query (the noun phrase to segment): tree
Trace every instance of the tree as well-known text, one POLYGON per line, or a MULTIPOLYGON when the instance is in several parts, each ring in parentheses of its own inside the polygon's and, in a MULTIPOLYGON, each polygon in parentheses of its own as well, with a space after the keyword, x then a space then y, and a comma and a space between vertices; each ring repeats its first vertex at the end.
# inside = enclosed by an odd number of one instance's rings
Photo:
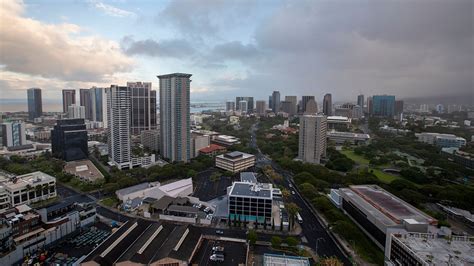
POLYGON ((282 243, 282 239, 281 238, 277 236, 273 236, 271 239, 271 246, 274 248, 278 248, 280 247, 282 243))
POLYGON ((290 247, 293 247, 297 245, 299 241, 294 237, 289 236, 289 238, 288 236, 285 240, 286 244, 290 247))
POLYGON ((249 242, 250 245, 255 245, 256 241, 258 240, 258 236, 255 230, 249 230, 249 234, 248 232, 247 238, 249 242))
POLYGON ((190 177, 196 177, 197 173, 195 170, 191 169, 189 171, 188 169, 187 176, 190 177))
POLYGON ((290 222, 291 226, 290 227, 291 229, 294 225, 294 222, 296 214, 300 211, 300 208, 294 203, 288 203, 286 206, 287 210, 289 214, 290 222))
POLYGON ((334 257, 329 257, 331 258, 325 258, 321 259, 318 265, 323 266, 342 266, 344 265, 341 261, 334 257))

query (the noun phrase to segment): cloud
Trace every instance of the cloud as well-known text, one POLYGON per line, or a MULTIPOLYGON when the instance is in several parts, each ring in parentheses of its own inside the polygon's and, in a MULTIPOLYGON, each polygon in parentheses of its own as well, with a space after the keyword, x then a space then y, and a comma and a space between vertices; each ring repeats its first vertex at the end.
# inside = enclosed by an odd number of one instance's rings
POLYGON ((85 36, 78 25, 65 23, 59 24, 49 24, 21 16, 25 8, 22 2, 3 1, 0 7, 0 25, 13 25, 0 27, 0 63, 3 71, 7 71, 69 81, 85 81, 98 82, 106 80, 115 74, 131 71, 133 61, 120 50, 118 43, 96 36, 85 36))
POLYGON ((258 56, 259 54, 258 48, 251 44, 244 45, 239 41, 230 41, 232 42, 223 43, 215 46, 212 51, 212 56, 216 58, 227 59, 241 59, 258 56))
POLYGON ((148 39, 135 41, 132 36, 127 36, 122 39, 122 48, 126 54, 131 55, 144 55, 154 57, 162 57, 181 58, 188 57, 196 52, 195 50, 189 42, 183 39, 172 39, 159 41, 159 42, 152 39, 148 39))
POLYGON ((255 43, 249 52, 236 41, 231 45, 225 45, 223 56, 239 59, 246 64, 248 75, 238 79, 217 79, 213 81, 214 86, 231 87, 240 93, 253 93, 264 99, 274 89, 280 89, 285 94, 314 95, 321 99, 324 93, 332 92, 336 101, 354 100, 358 93, 363 92, 367 94, 388 93, 402 97, 456 94, 468 94, 473 98, 474 84, 474 20, 472 14, 474 1, 455 0, 453 1, 367 1, 354 3, 350 2, 291 1, 283 5, 261 23, 255 31, 255 43), (246 60, 249 54, 260 60, 246 60))
POLYGON ((117 17, 136 17, 136 14, 130 11, 124 10, 104 3, 96 0, 88 0, 89 4, 107 15, 117 17))

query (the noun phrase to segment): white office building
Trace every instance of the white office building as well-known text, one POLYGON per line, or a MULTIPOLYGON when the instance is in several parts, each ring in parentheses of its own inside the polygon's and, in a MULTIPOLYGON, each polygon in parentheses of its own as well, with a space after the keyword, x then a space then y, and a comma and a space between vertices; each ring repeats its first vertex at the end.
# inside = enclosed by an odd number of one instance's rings
POLYGON ((15 147, 19 146, 26 145, 26 132, 25 125, 24 123, 20 121, 15 121, 17 122, 5 122, 1 125, 2 133, 2 142, 3 146, 10 147, 15 147))
MULTIPOLYGON (((29 204, 52 198, 57 196, 56 191, 56 178, 42 172, 37 171, 28 174, 12 177, 0 177, 0 184, 8 195, 11 207, 13 207, 24 204, 29 204)), ((3 198, 1 195, 0 199, 3 198)))
POLYGON ((421 133, 418 133, 414 135, 418 138, 418 141, 433 145, 436 145, 443 148, 455 147, 459 148, 466 145, 466 139, 457 136, 452 134, 444 134, 438 133, 425 132, 421 133))
POLYGON ((68 106, 67 109, 68 118, 80 118, 85 119, 85 107, 83 106, 78 105, 74 104, 72 104, 68 106))
POLYGON ((301 161, 309 163, 313 163, 320 164, 321 158, 326 156, 327 140, 327 121, 325 116, 319 115, 303 115, 300 119, 299 142, 299 146, 298 157, 301 161))
POLYGON ((245 170, 255 165, 255 157, 254 155, 236 151, 216 156, 216 161, 215 163, 217 168, 221 168, 221 169, 235 173, 245 170))

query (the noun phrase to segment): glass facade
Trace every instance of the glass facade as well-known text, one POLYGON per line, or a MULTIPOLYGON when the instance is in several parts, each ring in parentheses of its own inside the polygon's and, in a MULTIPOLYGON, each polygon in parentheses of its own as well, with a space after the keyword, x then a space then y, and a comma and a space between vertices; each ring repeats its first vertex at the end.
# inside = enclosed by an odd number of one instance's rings
POLYGON ((37 88, 32 88, 27 90, 28 106, 28 112, 29 120, 32 121, 36 118, 41 117, 42 115, 42 100, 41 89, 37 88))
POLYGON ((395 96, 385 95, 377 95, 372 97, 372 112, 371 114, 375 116, 386 117, 393 117, 395 114, 395 96))
POLYGON ((55 128, 51 131, 52 147, 52 152, 55 157, 62 159, 66 161, 72 161, 76 160, 85 159, 88 157, 88 148, 87 143, 88 139, 86 127, 84 123, 84 119, 64 119, 62 120, 57 120, 57 124, 53 127, 55 128))

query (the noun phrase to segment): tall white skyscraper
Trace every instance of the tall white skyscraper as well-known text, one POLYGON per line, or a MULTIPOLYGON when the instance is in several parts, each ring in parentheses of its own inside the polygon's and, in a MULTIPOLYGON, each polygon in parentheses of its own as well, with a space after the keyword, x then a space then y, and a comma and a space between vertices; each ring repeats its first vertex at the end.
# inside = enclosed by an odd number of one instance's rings
POLYGON ((327 120, 325 116, 321 115, 303 115, 300 119, 299 141, 299 145, 298 158, 304 162, 318 164, 320 163, 321 158, 326 156, 327 140, 327 120))
POLYGON ((110 88, 106 89, 107 105, 108 140, 109 156, 109 160, 116 165, 119 169, 132 167, 131 160, 130 128, 130 92, 127 86, 122 86, 112 85, 110 88))
POLYGON ((162 157, 170 160, 171 162, 178 161, 188 162, 191 157, 190 128, 190 81, 191 74, 179 73, 163 75, 158 76, 160 84, 160 144, 162 157))
POLYGON ((68 109, 67 115, 68 113, 68 118, 80 118, 85 119, 85 107, 83 106, 79 106, 75 104, 73 104, 69 106, 68 107, 67 111, 68 109))

